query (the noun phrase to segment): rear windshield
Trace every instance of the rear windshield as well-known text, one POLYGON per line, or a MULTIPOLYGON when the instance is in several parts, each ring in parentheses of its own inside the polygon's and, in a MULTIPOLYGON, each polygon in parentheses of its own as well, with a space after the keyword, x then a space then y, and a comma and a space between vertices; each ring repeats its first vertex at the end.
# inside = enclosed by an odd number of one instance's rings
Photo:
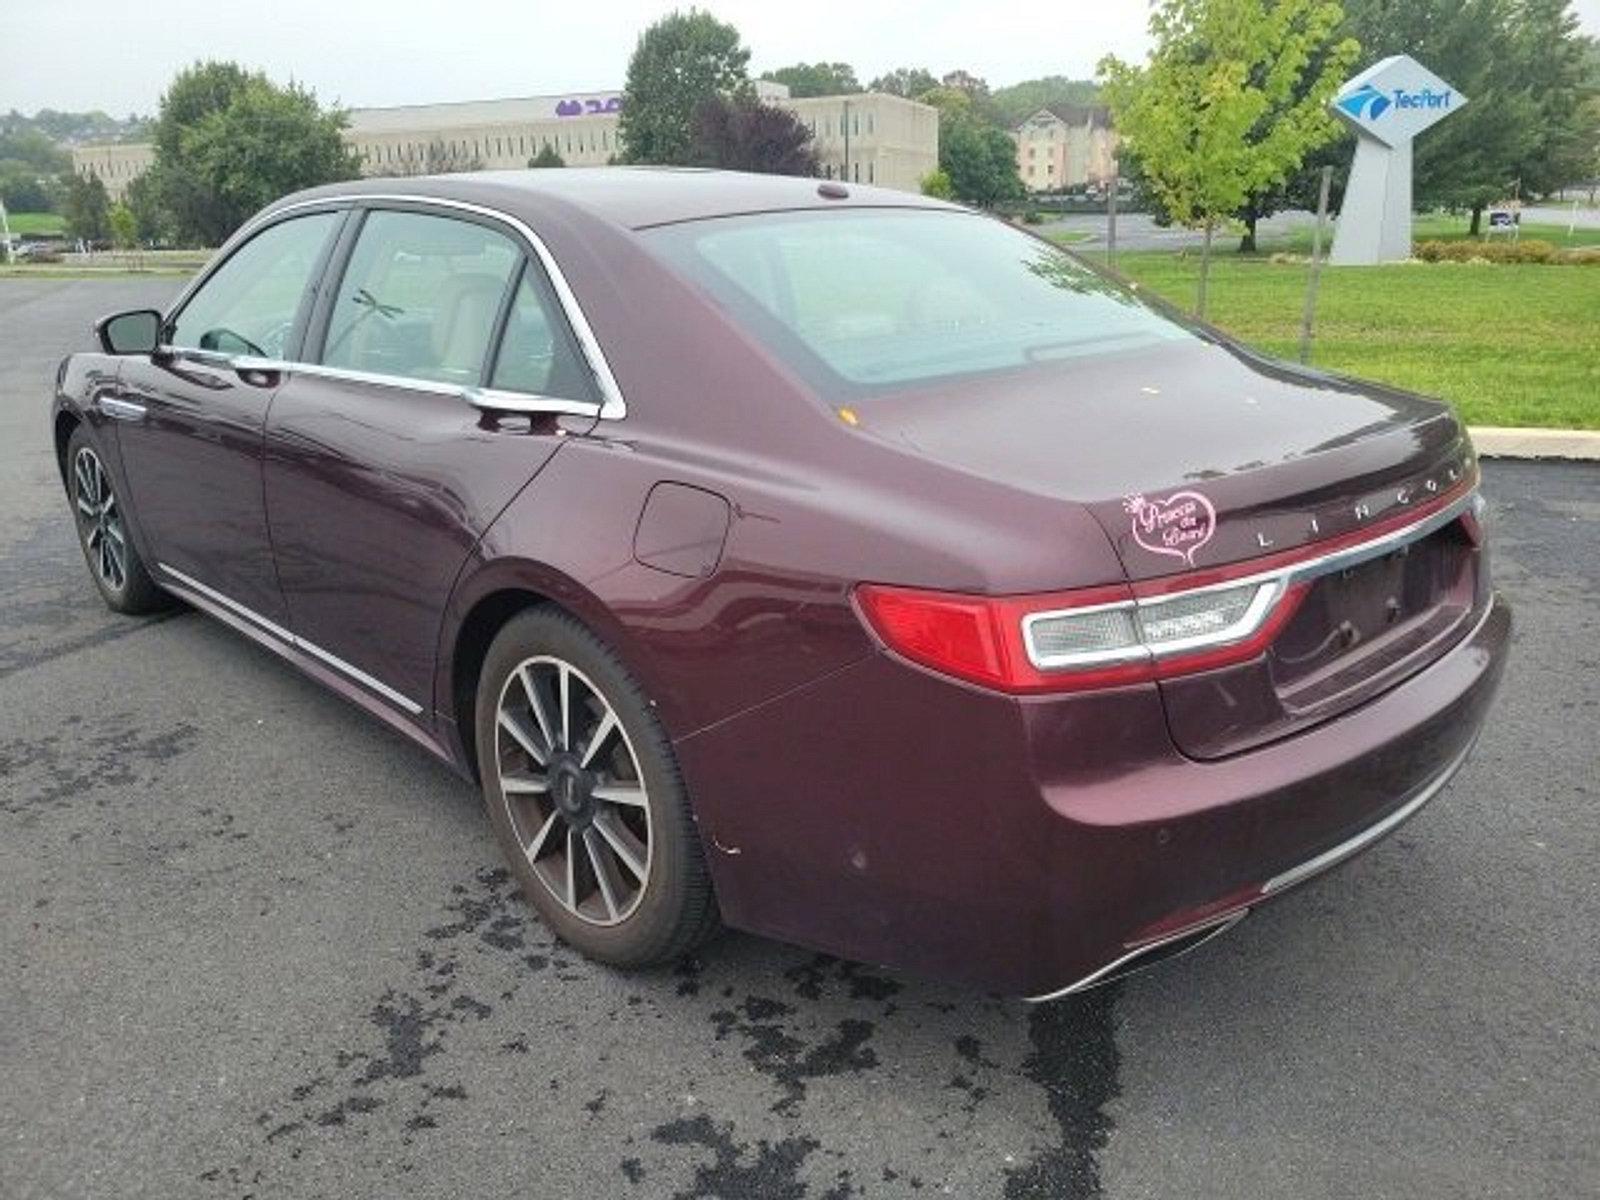
POLYGON ((644 236, 677 270, 709 290, 730 315, 821 391, 860 397, 927 382, 1139 349, 1195 336, 1066 253, 993 219, 955 211, 855 210, 739 216, 659 227, 644 236))

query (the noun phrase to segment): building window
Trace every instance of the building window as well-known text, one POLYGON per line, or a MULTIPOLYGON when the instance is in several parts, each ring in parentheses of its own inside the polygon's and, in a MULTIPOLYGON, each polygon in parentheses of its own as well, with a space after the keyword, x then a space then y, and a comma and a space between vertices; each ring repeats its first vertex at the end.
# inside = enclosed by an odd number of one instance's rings
POLYGON ((860 163, 859 159, 853 164, 853 181, 859 183, 860 181, 860 163))
MULTIPOLYGON (((874 163, 869 160, 868 165, 868 180, 869 184, 874 183, 875 179, 874 163)), ((869 129, 870 127, 870 115, 869 117, 869 129)))
POLYGON ((859 136, 860 132, 860 118, 859 113, 852 115, 852 134, 859 136))
POLYGON ((875 127, 874 116, 872 112, 869 111, 867 115, 867 130, 868 134, 873 134, 875 127))

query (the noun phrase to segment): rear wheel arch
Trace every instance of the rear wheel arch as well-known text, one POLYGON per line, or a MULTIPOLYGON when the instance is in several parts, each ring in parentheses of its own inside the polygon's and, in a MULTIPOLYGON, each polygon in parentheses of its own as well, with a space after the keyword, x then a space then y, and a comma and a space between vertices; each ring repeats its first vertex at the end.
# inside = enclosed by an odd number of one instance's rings
POLYGON ((654 691, 641 656, 623 628, 596 597, 562 573, 534 562, 489 563, 476 576, 459 584, 450 611, 463 610, 458 622, 448 623, 444 634, 439 703, 455 723, 460 747, 472 779, 481 780, 473 736, 478 682, 488 650, 501 629, 519 614, 538 606, 567 614, 607 645, 621 660, 648 695, 654 691))

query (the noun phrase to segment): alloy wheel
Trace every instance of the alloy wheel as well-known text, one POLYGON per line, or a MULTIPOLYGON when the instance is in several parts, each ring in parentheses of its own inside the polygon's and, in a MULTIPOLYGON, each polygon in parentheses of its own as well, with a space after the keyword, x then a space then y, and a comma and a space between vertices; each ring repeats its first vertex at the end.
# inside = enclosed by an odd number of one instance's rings
POLYGON ((75 458, 73 491, 81 535, 92 566, 103 585, 112 592, 120 592, 126 586, 128 575, 126 532, 120 507, 104 466, 94 451, 86 447, 79 449, 75 458))
POLYGON ((642 901, 650 876, 652 838, 647 791, 634 750, 610 702, 590 679, 569 663, 554 656, 537 656, 524 660, 507 678, 500 691, 496 717, 495 744, 499 794, 519 845, 539 883, 569 912, 591 925, 610 926, 626 920, 642 901))

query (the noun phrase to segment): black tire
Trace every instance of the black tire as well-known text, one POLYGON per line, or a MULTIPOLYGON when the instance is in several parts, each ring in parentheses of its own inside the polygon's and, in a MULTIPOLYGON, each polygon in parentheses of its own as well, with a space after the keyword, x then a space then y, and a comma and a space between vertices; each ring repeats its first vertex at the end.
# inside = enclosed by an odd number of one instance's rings
POLYGON ((695 823, 672 748, 644 693, 612 650, 581 623, 558 609, 541 606, 524 611, 505 624, 490 646, 481 671, 476 698, 475 737, 485 805, 501 848, 527 899, 559 937, 592 959, 623 968, 639 968, 675 961, 710 937, 719 927, 717 908, 695 823), (570 732, 561 736, 559 687, 563 674, 568 679, 570 732), (630 795, 627 805, 601 800, 602 796, 630 795), (542 698, 538 713, 529 697, 530 685, 542 698), (598 747, 587 746, 594 733, 605 729, 598 747), (627 869, 644 861, 644 879, 627 869), (605 724, 605 709, 615 716, 615 725, 605 724), (585 766, 579 760, 591 752, 596 757, 585 766), (501 724, 503 702, 510 727, 501 724))
POLYGON ((102 453, 85 426, 80 425, 69 438, 66 466, 66 486, 80 545, 91 577, 108 608, 127 615, 143 615, 171 608, 174 601, 154 583, 135 546, 128 527, 127 498, 118 492, 102 453))

